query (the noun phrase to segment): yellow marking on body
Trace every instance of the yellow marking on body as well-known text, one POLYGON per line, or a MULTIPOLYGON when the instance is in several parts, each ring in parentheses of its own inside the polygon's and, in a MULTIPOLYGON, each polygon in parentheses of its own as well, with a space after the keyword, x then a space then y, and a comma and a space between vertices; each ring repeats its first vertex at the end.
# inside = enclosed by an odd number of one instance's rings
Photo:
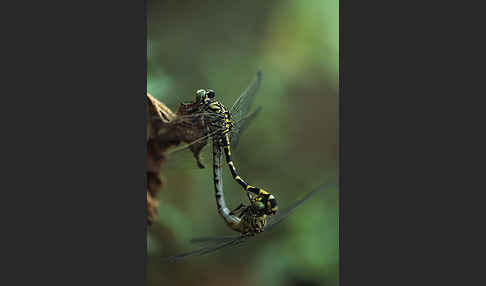
POLYGON ((260 190, 260 194, 269 194, 269 193, 261 189, 260 190))

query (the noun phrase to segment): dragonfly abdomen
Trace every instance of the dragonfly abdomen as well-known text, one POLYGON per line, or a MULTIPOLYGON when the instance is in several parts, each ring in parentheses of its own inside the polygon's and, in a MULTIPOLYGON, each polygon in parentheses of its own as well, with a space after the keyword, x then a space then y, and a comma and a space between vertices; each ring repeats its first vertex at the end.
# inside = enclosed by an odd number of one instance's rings
POLYGON ((255 201, 261 201, 267 209, 266 214, 272 215, 276 213, 278 209, 276 198, 274 196, 260 188, 249 185, 245 180, 240 177, 235 167, 231 157, 231 148, 230 143, 229 134, 226 134, 224 138, 224 145, 223 149, 225 154, 227 164, 230 171, 234 180, 246 191, 248 191, 256 195, 255 201))
POLYGON ((223 218, 230 227, 233 228, 241 222, 240 218, 237 217, 230 213, 230 211, 227 207, 224 198, 222 178, 221 157, 222 157, 220 149, 217 143, 215 141, 213 144, 213 156, 214 164, 213 168, 214 176, 214 180, 215 194, 218 212, 223 218))

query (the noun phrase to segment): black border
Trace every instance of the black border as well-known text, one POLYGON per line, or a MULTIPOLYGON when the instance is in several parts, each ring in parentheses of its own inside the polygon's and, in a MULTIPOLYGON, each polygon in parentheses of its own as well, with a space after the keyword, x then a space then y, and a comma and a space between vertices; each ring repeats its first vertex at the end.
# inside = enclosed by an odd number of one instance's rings
POLYGON ((146 285, 146 138, 145 107, 146 77, 146 1, 73 1, 54 4, 50 2, 23 3, 1 9, 12 18, 6 20, 8 33, 4 34, 2 46, 9 50, 2 53, 7 59, 2 62, 3 73, 2 96, 7 102, 2 104, 6 117, 2 122, 9 128, 2 141, 5 154, 2 158, 4 165, 2 208, 7 224, 2 224, 2 257, 5 261, 0 285, 146 285))
MULTIPOLYGON (((459 183, 461 172, 457 168, 466 168, 469 164, 453 162, 453 154, 471 148, 459 145, 456 141, 470 142, 453 127, 469 128, 472 120, 465 123, 460 121, 468 116, 460 113, 472 113, 471 108, 457 108, 463 100, 464 91, 473 83, 462 79, 472 74, 468 68, 453 66, 453 57, 470 53, 457 48, 453 31, 469 31, 470 27, 461 29, 458 19, 451 20, 450 15, 458 15, 457 8, 448 12, 443 4, 438 14, 436 7, 407 3, 344 1, 340 0, 340 238, 340 285, 437 285, 452 281, 462 285, 471 272, 461 276, 461 268, 453 264, 465 262, 465 258, 456 258, 453 248, 468 243, 449 240, 464 234, 461 228, 455 228, 452 222, 467 223, 471 217, 461 217, 462 208, 471 206, 469 202, 459 203, 460 198, 469 197, 461 193, 467 188, 453 186, 463 186, 472 179, 470 174, 459 183), (453 201, 446 201, 448 191, 453 191, 453 201), (446 23, 454 23, 453 30, 446 23), (446 17, 443 23, 437 17, 446 17), (435 231, 444 231, 436 236, 435 231), (344 73, 346 80, 344 89, 344 73)), ((458 40, 457 45, 465 44, 458 40)))

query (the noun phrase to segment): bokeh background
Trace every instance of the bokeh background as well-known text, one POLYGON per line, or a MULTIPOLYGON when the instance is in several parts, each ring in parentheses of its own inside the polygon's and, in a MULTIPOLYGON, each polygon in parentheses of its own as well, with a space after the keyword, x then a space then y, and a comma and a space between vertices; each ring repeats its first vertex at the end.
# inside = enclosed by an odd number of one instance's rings
MULTIPOLYGON (((242 177, 252 184, 263 188, 276 196, 282 209, 291 204, 318 185, 329 180, 336 180, 338 167, 338 0, 274 1, 148 1, 148 92, 175 111, 181 101, 193 100, 196 88, 210 88, 215 90, 217 98, 229 107, 254 78, 257 70, 262 68, 263 80, 254 104, 263 110, 242 136, 238 147, 233 154, 234 162, 242 177)), ((191 245, 188 241, 195 237, 233 234, 217 214, 212 179, 210 144, 205 149, 207 169, 198 169, 189 151, 172 156, 162 174, 166 183, 160 194, 159 220, 148 232, 148 285, 338 285, 339 244, 338 215, 338 187, 332 187, 318 194, 299 208, 276 228, 257 237, 241 247, 226 249, 207 255, 189 258, 177 263, 163 263, 159 258, 197 249, 198 245, 191 245)), ((229 208, 233 208, 246 199, 240 187, 232 179, 228 170, 224 169, 224 188, 229 208)))

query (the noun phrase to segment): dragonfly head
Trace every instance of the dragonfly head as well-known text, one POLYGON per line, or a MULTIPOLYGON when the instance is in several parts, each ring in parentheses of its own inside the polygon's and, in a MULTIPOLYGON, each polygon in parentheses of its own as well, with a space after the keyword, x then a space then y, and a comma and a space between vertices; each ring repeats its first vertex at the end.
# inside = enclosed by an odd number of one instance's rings
POLYGON ((278 206, 276 198, 272 195, 269 195, 269 197, 267 201, 267 205, 268 215, 275 215, 278 210, 278 206))
POLYGON ((249 234, 263 232, 267 222, 267 216, 264 214, 260 214, 253 212, 249 212, 251 213, 247 213, 247 215, 243 217, 243 219, 246 223, 245 224, 250 227, 249 228, 250 230, 249 234))
POLYGON ((211 103, 215 96, 215 92, 213 90, 209 89, 200 89, 196 91, 196 101, 206 105, 210 103, 211 103))
POLYGON ((254 210, 255 212, 260 214, 271 215, 275 215, 278 210, 278 206, 277 201, 275 197, 269 193, 265 192, 263 192, 255 197, 254 198, 254 204, 253 202, 254 210))

